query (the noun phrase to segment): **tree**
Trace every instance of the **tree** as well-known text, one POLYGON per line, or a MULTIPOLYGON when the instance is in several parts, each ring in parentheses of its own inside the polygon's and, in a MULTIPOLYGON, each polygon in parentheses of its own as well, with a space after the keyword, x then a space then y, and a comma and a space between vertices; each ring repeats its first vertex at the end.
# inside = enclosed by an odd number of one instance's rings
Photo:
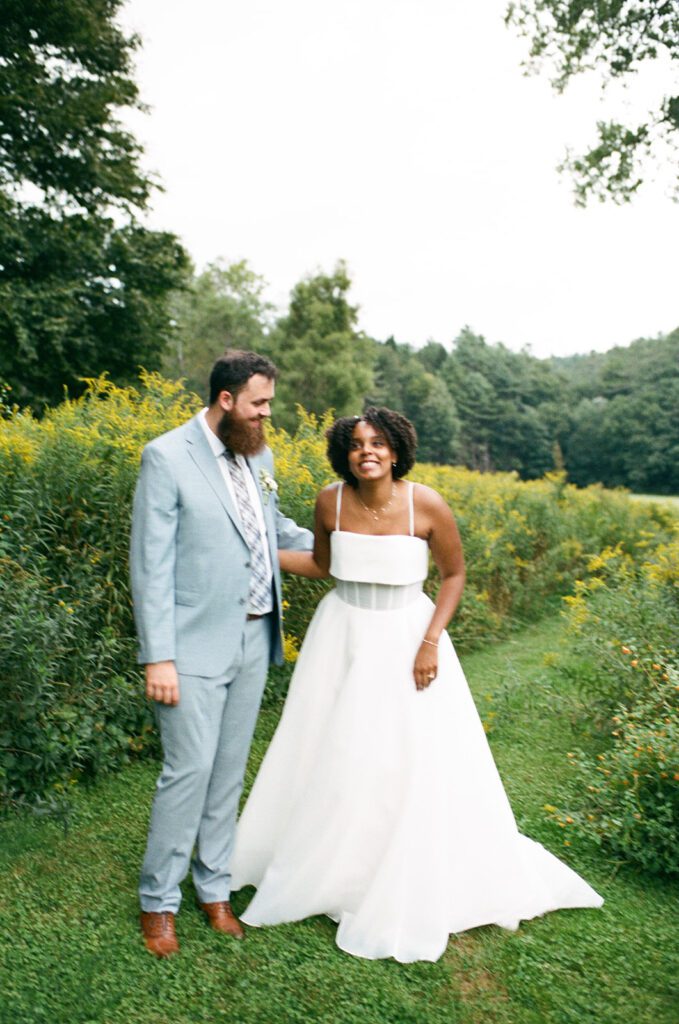
POLYGON ((608 399, 600 396, 593 399, 584 398, 575 408, 573 427, 565 440, 564 457, 569 479, 580 486, 586 486, 593 483, 603 483, 609 486, 623 486, 626 482, 623 461, 622 439, 615 434, 608 419, 608 399))
POLYGON ((281 370, 274 412, 275 423, 291 431, 296 423, 295 405, 300 404, 308 411, 319 415, 332 407, 337 415, 361 412, 364 397, 372 387, 376 344, 356 330, 357 309, 348 302, 347 296, 351 283, 345 264, 339 262, 331 275, 321 273, 305 278, 293 288, 288 315, 279 320, 271 336, 268 351, 281 370))
POLYGON ((448 353, 445 347, 439 343, 430 339, 421 349, 417 350, 417 357, 424 367, 430 372, 434 374, 438 373, 445 363, 448 357, 448 353))
POLYGON ((184 378, 188 389, 204 395, 210 369, 217 355, 227 348, 241 348, 265 352, 269 347, 267 335, 272 325, 273 306, 262 297, 266 284, 262 277, 251 270, 245 260, 225 266, 220 260, 208 265, 202 273, 193 279, 189 287, 173 294, 170 304, 173 331, 163 364, 164 373, 173 378, 184 378))
POLYGON ((458 454, 458 440, 460 425, 454 402, 449 391, 437 374, 447 355, 445 348, 431 341, 423 349, 416 351, 408 344, 397 344, 392 337, 387 342, 377 347, 375 374, 375 387, 368 400, 375 404, 391 407, 407 416, 415 427, 418 438, 418 460, 446 464, 454 462, 458 454))
MULTIPOLYGON (((626 486, 636 491, 663 494, 676 494, 679 490, 679 421, 675 412, 679 406, 679 329, 669 335, 654 339, 639 339, 627 348, 614 348, 600 357, 593 398, 591 386, 572 389, 583 398, 574 408, 572 429, 563 437, 562 444, 569 477, 580 485, 598 482, 611 486, 626 486)), ((570 363, 570 372, 580 381, 578 366, 570 363)))
POLYGON ((173 235, 146 230, 136 218, 146 205, 155 183, 139 169, 140 147, 114 116, 117 109, 139 105, 137 88, 131 76, 132 58, 138 39, 125 37, 114 20, 123 0, 6 0, 0 11, 0 312, 0 360, 16 399, 39 407, 62 397, 64 384, 77 389, 79 378, 107 370, 120 379, 133 376, 139 363, 157 369, 171 329, 166 307, 169 290, 180 285, 188 264, 185 253, 173 235))
MULTIPOLYGON (((679 60, 679 2, 675 0, 519 0, 509 4, 506 20, 530 40, 529 70, 537 70, 548 64, 554 69, 553 86, 561 93, 576 74, 597 68, 602 72, 604 86, 613 79, 631 83, 648 62, 663 58, 679 60)), ((569 153, 561 168, 572 172, 577 205, 585 205, 590 197, 622 203, 630 200, 642 183, 645 166, 653 159, 661 162, 665 154, 674 165, 679 129, 679 94, 664 98, 659 108, 639 124, 624 125, 616 121, 601 121, 597 124, 598 140, 589 151, 580 156, 569 153)))
POLYGON ((437 377, 419 367, 417 360, 413 359, 409 365, 411 371, 404 382, 404 399, 403 410, 415 427, 418 435, 418 460, 440 464, 452 464, 458 459, 460 424, 454 400, 443 382, 437 377))
POLYGON ((472 368, 463 368, 453 360, 446 368, 445 382, 453 398, 461 420, 460 443, 460 455, 462 462, 470 468, 485 471, 495 468, 491 452, 491 442, 495 432, 496 411, 494 390, 484 374, 472 368))
POLYGON ((513 353, 500 344, 491 346, 466 327, 454 342, 453 350, 440 372, 454 400, 461 423, 460 454, 466 464, 475 469, 517 470, 524 477, 538 477, 553 467, 553 448, 566 404, 565 383, 549 365, 525 352, 513 353))

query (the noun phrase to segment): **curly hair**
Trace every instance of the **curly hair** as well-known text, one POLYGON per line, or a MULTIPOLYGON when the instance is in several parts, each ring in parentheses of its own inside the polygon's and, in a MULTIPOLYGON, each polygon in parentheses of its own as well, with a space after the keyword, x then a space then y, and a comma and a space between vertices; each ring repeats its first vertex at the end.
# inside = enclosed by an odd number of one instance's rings
POLYGON ((399 479, 408 473, 414 465, 417 445, 417 435, 413 425, 406 417, 388 408, 370 406, 359 416, 339 417, 326 432, 327 444, 327 455, 333 469, 347 483, 353 487, 358 487, 358 482, 349 467, 348 457, 354 429, 359 422, 365 422, 383 434, 396 456, 396 464, 392 471, 394 479, 399 479))

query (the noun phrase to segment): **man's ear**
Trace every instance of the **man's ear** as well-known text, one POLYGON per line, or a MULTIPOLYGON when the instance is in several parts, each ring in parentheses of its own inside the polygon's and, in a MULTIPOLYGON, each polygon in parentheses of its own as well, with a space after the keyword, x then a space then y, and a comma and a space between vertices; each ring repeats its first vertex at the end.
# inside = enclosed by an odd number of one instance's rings
POLYGON ((235 401, 233 394, 227 390, 223 390, 219 393, 217 401, 220 407, 223 411, 228 412, 232 411, 235 401))

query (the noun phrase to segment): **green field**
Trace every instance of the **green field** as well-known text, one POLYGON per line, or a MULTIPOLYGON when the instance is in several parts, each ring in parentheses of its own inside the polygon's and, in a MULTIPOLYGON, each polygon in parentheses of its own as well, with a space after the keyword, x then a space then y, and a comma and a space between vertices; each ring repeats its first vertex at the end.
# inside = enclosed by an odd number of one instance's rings
POLYGON ((667 506, 671 508, 679 513, 679 496, 640 494, 630 494, 629 497, 634 500, 639 501, 656 503, 667 506))
MULTIPOLYGON (((600 851, 577 843, 564 847, 564 833, 548 821, 542 805, 564 800, 572 784, 565 753, 574 745, 574 699, 545 667, 545 656, 557 651, 563 628, 559 619, 550 619, 464 661, 482 717, 492 723, 491 742, 521 829, 563 856, 606 897, 603 910, 562 911, 522 925, 517 934, 486 927, 452 938, 445 956, 436 964, 399 965, 392 961, 366 962, 344 955, 333 945, 334 925, 324 917, 267 930, 249 930, 245 943, 232 943, 207 929, 188 885, 178 923, 182 954, 168 961, 155 961, 143 948, 138 930, 135 890, 156 768, 141 763, 77 795, 68 833, 59 822, 32 817, 5 821, 0 828, 0 1017, 2 1024, 253 1024, 275 1022, 326 1022, 332 1024, 603 1024, 676 1024, 679 1019, 679 886, 648 877, 611 862, 600 851)), ((250 780, 275 726, 277 712, 268 710, 261 716, 249 772, 250 780)), ((233 901, 240 910, 248 897, 244 892, 233 901)))

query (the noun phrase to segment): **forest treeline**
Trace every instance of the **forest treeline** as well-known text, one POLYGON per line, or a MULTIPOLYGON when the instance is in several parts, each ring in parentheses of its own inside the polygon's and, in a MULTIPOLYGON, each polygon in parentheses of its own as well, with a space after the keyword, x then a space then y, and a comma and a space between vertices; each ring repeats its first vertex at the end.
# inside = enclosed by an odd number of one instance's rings
POLYGON ((42 358, 35 376, 31 360, 1 361, 0 379, 11 386, 3 401, 6 409, 16 400, 39 413, 68 393, 75 396, 83 391, 85 379, 106 371, 117 384, 134 383, 141 365, 173 379, 184 379, 186 389, 206 398, 207 380, 214 358, 227 347, 251 348, 270 356, 280 369, 273 423, 293 433, 298 419, 297 405, 319 416, 331 408, 338 414, 356 414, 369 404, 386 405, 406 413, 418 430, 420 462, 461 465, 480 471, 514 471, 523 479, 537 479, 553 469, 566 470, 569 481, 581 486, 597 483, 653 494, 679 494, 679 330, 602 353, 543 359, 491 343, 467 326, 448 344, 430 340, 424 347, 373 338, 358 330, 358 311, 349 298, 351 282, 346 266, 339 262, 332 273, 312 273, 293 287, 288 309, 279 315, 265 298, 266 282, 243 261, 231 264, 213 263, 198 275, 187 269, 179 286, 170 290, 163 302, 167 328, 156 334, 149 324, 135 324, 136 345, 114 345, 108 331, 90 333, 88 342, 66 368, 59 359, 42 358))
POLYGON ((511 470, 528 479, 564 466, 573 482, 584 485, 594 482, 657 493, 679 493, 679 331, 598 355, 543 360, 493 344, 467 327, 445 345, 432 341, 422 348, 369 337, 358 329, 356 307, 349 302, 350 278, 342 262, 331 273, 314 273, 293 287, 289 308, 279 316, 265 297, 265 281, 245 263, 215 263, 196 276, 180 240, 171 233, 149 230, 143 216, 158 182, 141 167, 141 146, 119 120, 119 110, 141 106, 133 71, 139 37, 126 35, 116 18, 123 0, 92 5, 83 0, 62 3, 25 0, 4 7, 0 19, 0 320, 0 413, 9 414, 14 404, 41 412, 85 390, 85 380, 105 372, 118 384, 136 382, 140 367, 186 381, 187 388, 204 396, 209 368, 216 354, 228 346, 254 348, 272 356, 281 369, 274 422, 289 430, 295 428, 297 402, 312 413, 357 413, 367 403, 385 404, 404 411, 418 427, 421 460, 485 470, 511 470))
POLYGON ((565 469, 571 481, 582 486, 597 482, 660 495, 679 492, 679 329, 663 337, 642 339, 604 353, 545 359, 490 343, 466 326, 448 346, 432 341, 420 348, 390 338, 380 342, 357 330, 357 310, 349 301, 350 280, 346 267, 340 263, 331 274, 313 274, 294 286, 288 311, 277 319, 264 297, 265 282, 244 263, 212 265, 173 298, 174 335, 162 358, 166 375, 185 378, 187 387, 204 396, 208 371, 215 353, 230 345, 251 347, 270 355, 281 369, 274 415, 275 424, 293 430, 297 404, 318 415, 331 407, 341 414, 359 413, 365 404, 384 404, 404 412, 417 426, 420 460, 442 464, 458 464, 484 471, 515 471, 524 479, 538 478, 553 469, 565 469))

